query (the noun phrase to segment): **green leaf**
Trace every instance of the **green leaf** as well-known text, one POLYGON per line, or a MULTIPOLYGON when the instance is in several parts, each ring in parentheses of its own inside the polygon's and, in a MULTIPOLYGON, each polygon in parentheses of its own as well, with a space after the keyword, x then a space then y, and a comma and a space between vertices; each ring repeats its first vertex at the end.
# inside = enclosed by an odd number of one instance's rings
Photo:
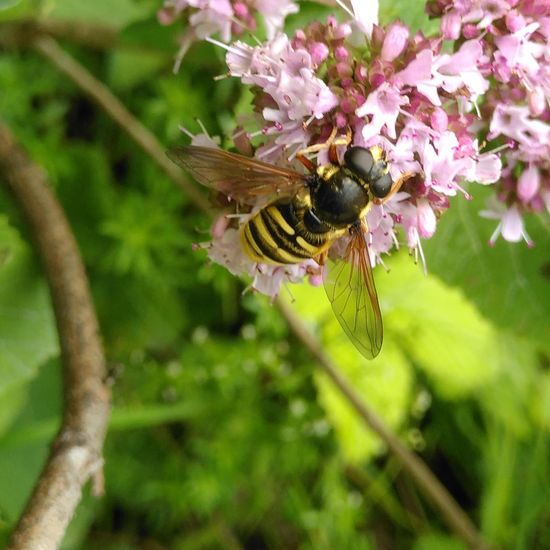
POLYGON ((14 522, 20 514, 38 475, 48 452, 47 444, 31 446, 5 450, 0 455, 0 516, 6 517, 10 522, 14 522))
POLYGON ((425 276, 417 265, 405 254, 396 254, 390 259, 391 273, 385 276, 382 271, 377 278, 379 295, 387 334, 394 333, 395 337, 436 386, 439 394, 449 398, 464 395, 491 382, 499 368, 500 360, 497 334, 493 327, 477 310, 460 289, 449 286, 433 275, 425 276))
POLYGON ((17 386, 33 377, 41 364, 58 353, 58 345, 53 317, 45 282, 38 276, 29 248, 20 238, 15 230, 7 225, 6 217, 0 217, 0 249, 9 249, 10 259, 0 270, 0 397, 12 391, 17 386))
POLYGON ((500 373, 494 383, 484 388, 479 395, 485 412, 496 422, 503 426, 516 438, 522 439, 548 422, 545 410, 548 407, 545 394, 545 372, 540 372, 538 355, 532 341, 519 338, 509 331, 499 331, 499 343, 500 373))
POLYGON ((420 30, 426 34, 430 34, 438 30, 439 26, 439 21, 430 21, 425 11, 425 2, 412 2, 409 0, 381 0, 379 11, 379 20, 382 25, 386 25, 396 20, 401 20, 411 28, 413 32, 420 30))
POLYGON ((285 20, 284 28, 287 35, 292 36, 298 29, 302 29, 315 20, 318 21, 324 22, 329 15, 333 14, 340 18, 339 15, 345 15, 343 11, 338 7, 334 7, 324 6, 317 2, 305 1, 300 1, 299 6, 299 10, 297 13, 289 15, 285 20))
POLYGON ((25 386, 13 388, 9 393, 2 395, 2 400, 0 406, 0 437, 12 423, 26 403, 27 394, 25 386))
POLYGON ((531 217, 528 221, 528 230, 536 245, 532 250, 523 243, 508 243, 500 239, 494 248, 488 247, 487 242, 497 222, 481 218, 478 212, 484 208, 484 199, 494 192, 492 188, 476 186, 472 191, 475 195, 473 201, 465 201, 458 198, 454 200, 451 208, 441 218, 436 235, 423 244, 429 271, 439 276, 449 285, 461 287, 468 298, 474 302, 482 313, 497 326, 530 339, 537 339, 541 347, 550 351, 548 336, 550 332, 550 295, 549 258, 547 252, 550 248, 550 232, 537 220, 531 217))
POLYGON ((55 429, 59 427, 61 400, 61 381, 60 366, 58 361, 54 360, 46 363, 40 370, 37 377, 24 388, 23 400, 28 406, 18 411, 17 418, 8 432, 0 438, 0 516, 4 515, 12 522, 19 516, 30 493, 48 452, 49 443, 55 434, 55 429), (21 432, 47 420, 51 422, 52 428, 47 438, 37 438, 23 442, 19 445, 4 445, 12 437, 18 437, 21 432))

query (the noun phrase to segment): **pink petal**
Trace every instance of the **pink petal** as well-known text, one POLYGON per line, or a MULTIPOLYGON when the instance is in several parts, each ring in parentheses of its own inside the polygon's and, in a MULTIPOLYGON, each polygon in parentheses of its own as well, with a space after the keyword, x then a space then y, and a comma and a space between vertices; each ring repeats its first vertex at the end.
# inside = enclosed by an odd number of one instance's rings
POLYGON ((540 174, 538 169, 534 166, 530 166, 519 176, 517 192, 520 199, 525 203, 529 202, 537 193, 540 187, 540 174))
POLYGON ((522 217, 519 212, 517 206, 513 205, 502 215, 502 225, 501 232, 504 239, 510 242, 518 242, 522 239, 524 232, 524 226, 522 217))

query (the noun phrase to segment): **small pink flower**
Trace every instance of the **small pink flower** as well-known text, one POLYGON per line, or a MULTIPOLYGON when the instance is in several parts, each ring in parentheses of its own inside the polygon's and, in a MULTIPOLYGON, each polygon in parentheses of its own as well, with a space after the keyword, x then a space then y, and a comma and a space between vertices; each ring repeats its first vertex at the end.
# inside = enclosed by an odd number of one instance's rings
POLYGON ((433 51, 427 49, 423 49, 417 55, 415 59, 408 64, 406 68, 394 75, 394 81, 399 84, 404 85, 413 86, 417 88, 419 92, 429 99, 435 105, 442 105, 437 91, 437 85, 432 84, 432 71, 434 59, 433 51))
POLYGON ((531 147, 535 147, 539 144, 546 145, 550 143, 550 125, 536 119, 530 117, 529 107, 525 106, 498 104, 495 109, 490 126, 490 131, 492 136, 497 136, 502 134, 511 138, 527 148, 531 147))
POLYGON ((500 179, 502 172, 502 162, 499 156, 493 153, 485 153, 478 156, 477 162, 473 166, 471 171, 466 176, 468 180, 477 182, 483 185, 492 184, 496 182, 500 179))
POLYGON ((400 107, 408 103, 408 99, 400 94, 399 90, 388 83, 384 83, 367 97, 366 101, 361 107, 356 110, 356 116, 361 117, 368 115, 372 116, 372 121, 364 126, 362 132, 363 138, 366 142, 372 137, 380 133, 381 130, 384 126, 390 138, 396 138, 396 133, 395 124, 398 116, 400 107))
POLYGON ((507 208, 500 202, 492 201, 490 209, 480 212, 481 216, 491 219, 498 219, 499 223, 489 241, 491 245, 494 245, 500 234, 506 241, 513 242, 517 242, 524 240, 530 248, 534 244, 525 229, 523 219, 516 204, 507 208))

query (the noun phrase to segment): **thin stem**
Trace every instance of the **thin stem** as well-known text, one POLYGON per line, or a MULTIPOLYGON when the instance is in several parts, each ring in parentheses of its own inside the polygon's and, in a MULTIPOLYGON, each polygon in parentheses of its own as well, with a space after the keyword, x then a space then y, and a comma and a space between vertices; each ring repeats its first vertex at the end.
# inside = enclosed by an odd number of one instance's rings
POLYGON ((180 186, 185 193, 198 208, 207 211, 209 207, 207 199, 187 178, 181 169, 168 159, 164 148, 155 136, 139 122, 113 93, 84 67, 62 49, 54 39, 46 37, 42 37, 34 42, 35 49, 45 57, 62 72, 66 75, 83 91, 108 114, 175 183, 180 186))
POLYGON ((106 371, 96 315, 93 307, 84 267, 71 229, 59 204, 45 180, 45 175, 16 143, 9 129, 0 122, 0 171, 28 220, 41 256, 50 291, 56 319, 64 372, 64 410, 62 426, 52 445, 48 459, 26 508, 12 536, 9 548, 13 550, 36 548, 47 549, 58 548, 67 527, 81 498, 82 486, 92 477, 97 494, 102 491, 102 448, 109 417, 110 393, 105 383, 106 371))
POLYGON ((49 36, 68 40, 95 49, 110 49, 116 45, 117 30, 112 26, 85 21, 73 21, 45 18, 33 18, 21 20, 0 22, 0 44, 13 47, 28 45, 41 36, 49 36))

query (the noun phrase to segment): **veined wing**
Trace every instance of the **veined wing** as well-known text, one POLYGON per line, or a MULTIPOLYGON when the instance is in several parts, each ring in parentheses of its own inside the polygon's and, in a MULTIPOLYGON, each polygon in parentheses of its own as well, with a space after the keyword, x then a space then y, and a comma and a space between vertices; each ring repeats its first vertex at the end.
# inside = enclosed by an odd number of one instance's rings
POLYGON ((170 149, 167 154, 171 160, 186 170, 202 184, 221 193, 238 202, 247 203, 255 203, 259 197, 278 197, 291 196, 295 194, 306 185, 308 176, 303 174, 254 159, 215 148, 195 146, 181 146, 170 149))
POLYGON ((383 337, 383 324, 373 277, 365 234, 361 227, 351 229, 351 236, 343 259, 335 261, 331 260, 327 262, 328 271, 325 276, 324 285, 334 312, 340 324, 347 335, 360 352, 368 359, 376 357, 381 349, 383 337))

